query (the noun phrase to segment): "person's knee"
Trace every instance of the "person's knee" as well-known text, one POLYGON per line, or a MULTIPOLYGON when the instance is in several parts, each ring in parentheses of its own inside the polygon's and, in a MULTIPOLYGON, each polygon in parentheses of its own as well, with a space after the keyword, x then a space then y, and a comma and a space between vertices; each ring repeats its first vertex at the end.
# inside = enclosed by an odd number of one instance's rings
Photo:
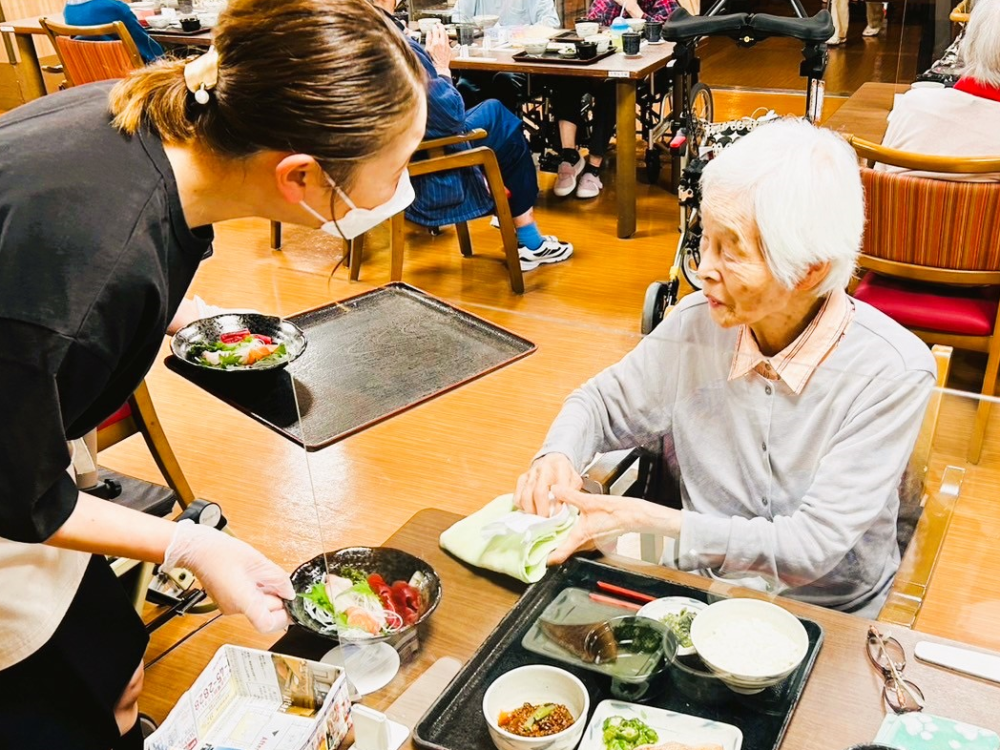
POLYGON ((133 727, 138 718, 138 700, 143 688, 144 678, 144 668, 141 662, 123 691, 114 709, 115 719, 121 733, 124 734, 133 727))

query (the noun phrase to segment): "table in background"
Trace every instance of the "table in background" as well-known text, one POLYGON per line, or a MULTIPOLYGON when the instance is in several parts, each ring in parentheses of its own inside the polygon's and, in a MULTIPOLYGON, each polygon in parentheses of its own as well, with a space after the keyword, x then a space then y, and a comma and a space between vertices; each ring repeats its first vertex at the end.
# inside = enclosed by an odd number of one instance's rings
POLYGON ((562 63, 537 63, 516 61, 511 58, 519 50, 507 49, 496 49, 488 51, 492 58, 454 58, 450 66, 455 71, 484 71, 518 73, 554 77, 580 77, 601 80, 613 79, 617 82, 616 188, 618 207, 617 235, 621 238, 632 237, 636 228, 636 95, 639 82, 667 65, 672 59, 673 43, 658 45, 644 45, 639 56, 630 59, 619 52, 589 65, 562 63))
POLYGON ((910 89, 910 84, 897 84, 869 82, 861 86, 823 125, 843 135, 854 135, 874 143, 881 143, 888 126, 887 117, 893 106, 895 95, 903 93, 910 89))
MULTIPOLYGON (((18 78, 24 102, 30 101, 46 94, 42 71, 33 37, 46 35, 39 22, 40 18, 45 17, 57 23, 63 23, 62 14, 48 14, 44 16, 36 16, 0 23, 0 33, 12 36, 20 58, 20 63, 10 62, 19 69, 18 78)), ((165 33, 149 29, 150 36, 162 44, 173 46, 188 46, 209 47, 212 41, 211 32, 206 30, 198 34, 186 35, 165 33)))
MULTIPOLYGON (((421 673, 443 656, 467 661, 517 600, 526 587, 506 577, 475 570, 455 560, 437 546, 440 533, 461 518, 456 514, 430 508, 416 514, 385 542, 426 560, 441 576, 444 594, 441 605, 421 630, 421 649, 386 688, 366 698, 365 704, 384 712, 421 673)), ((865 648, 868 620, 782 599, 781 604, 794 613, 818 622, 825 631, 824 643, 781 747, 796 750, 839 750, 873 738, 883 718, 881 676, 871 667, 865 648)), ((267 649, 274 643, 274 635, 259 635, 241 618, 218 618, 147 667, 141 710, 161 720, 203 669, 220 646, 227 643, 267 649)), ((947 643, 951 642, 899 628, 890 631, 904 646, 908 657, 905 676, 921 687, 927 699, 926 712, 994 729, 998 728, 996 706, 1000 704, 1000 686, 919 663, 912 654, 918 640, 947 643)), ((286 650, 317 658, 333 644, 295 628, 281 641, 286 650)), ((704 589, 711 581, 694 575, 647 565, 627 566, 642 573, 704 589)))

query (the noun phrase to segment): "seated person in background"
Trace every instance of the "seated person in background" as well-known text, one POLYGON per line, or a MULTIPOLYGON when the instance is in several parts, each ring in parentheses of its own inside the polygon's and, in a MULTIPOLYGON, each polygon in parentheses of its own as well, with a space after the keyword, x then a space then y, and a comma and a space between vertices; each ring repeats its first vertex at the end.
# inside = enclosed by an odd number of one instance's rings
MULTIPOLYGON (((962 44, 961 56, 965 63, 962 76, 954 88, 913 89, 900 96, 889 116, 889 124, 882 146, 926 155, 967 156, 1000 156, 1000 0, 978 0, 971 13, 962 44)), ((951 174, 912 172, 914 176, 933 177, 942 179, 993 182, 1000 181, 1000 174, 951 174)), ((875 169, 892 172, 908 171, 896 166, 876 164, 875 169)))
MULTIPOLYGON (((510 194, 509 202, 517 234, 522 271, 533 270, 540 265, 567 260, 573 253, 573 246, 554 237, 542 235, 534 218, 533 207, 538 194, 537 174, 520 119, 495 100, 489 100, 467 111, 461 96, 453 84, 449 66, 454 54, 444 26, 438 25, 429 29, 426 50, 410 38, 410 45, 425 68, 428 80, 426 138, 442 138, 480 128, 488 133, 488 137, 470 144, 455 145, 451 150, 462 150, 483 144, 495 151, 505 186, 510 194)), ((416 197, 405 213, 409 219, 424 226, 443 226, 484 216, 491 212, 494 204, 483 175, 476 167, 412 178, 416 197)), ((394 0, 374 0, 375 4, 390 16, 394 0)))
POLYGON ((781 121, 758 128, 708 163, 703 176, 701 275, 705 290, 688 295, 637 348, 569 396, 528 472, 519 479, 515 499, 523 510, 550 515, 550 497, 580 509, 580 517, 565 544, 553 554, 550 563, 560 562, 577 549, 629 531, 651 532, 666 538, 663 565, 756 583, 772 593, 873 618, 881 608, 899 564, 896 527, 901 477, 913 450, 935 376, 935 363, 925 344, 879 311, 844 292, 853 273, 864 226, 863 194, 855 154, 836 134, 800 121, 781 121), (580 472, 597 452, 662 444, 667 465, 680 483, 682 511, 638 499, 582 494, 580 472))
MULTIPOLYGON (((517 26, 544 26, 556 29, 561 25, 553 0, 457 0, 452 18, 455 23, 473 23, 474 16, 487 15, 499 16, 499 25, 508 27, 517 26)), ((519 104, 526 89, 527 76, 521 73, 464 71, 456 84, 468 108, 472 107, 488 99, 498 99, 508 110, 519 115, 519 104)))
MULTIPOLYGON (((615 129, 616 107, 615 81, 611 79, 598 82, 582 78, 563 78, 553 89, 552 106, 558 125, 562 150, 554 192, 560 198, 576 192, 578 199, 596 198, 604 187, 599 176, 605 154, 615 129), (587 161, 583 159, 577 149, 577 132, 581 123, 582 98, 587 92, 593 96, 592 122, 587 161)), ((677 0, 623 0, 625 16, 663 22, 678 6, 677 0)), ((622 4, 614 0, 594 0, 586 19, 598 22, 603 26, 609 26, 622 12, 622 4)))
POLYGON ((63 15, 66 24, 76 26, 88 26, 108 24, 117 21, 122 21, 131 35, 144 62, 148 63, 164 55, 164 50, 147 32, 139 23, 136 17, 125 3, 120 0, 67 0, 63 15))

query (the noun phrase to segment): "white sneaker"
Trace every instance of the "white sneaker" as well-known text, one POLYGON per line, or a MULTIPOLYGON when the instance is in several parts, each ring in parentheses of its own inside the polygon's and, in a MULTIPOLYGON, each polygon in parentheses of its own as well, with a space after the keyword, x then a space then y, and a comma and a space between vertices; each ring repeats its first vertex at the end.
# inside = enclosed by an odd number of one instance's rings
POLYGON ((862 35, 864 37, 874 37, 879 35, 881 28, 875 28, 869 25, 863 30, 862 35))
POLYGON ((556 236, 544 236, 542 245, 535 250, 531 250, 524 246, 519 244, 518 251, 522 271, 531 271, 543 264, 562 262, 572 256, 574 249, 572 244, 560 242, 556 236))
POLYGON ((577 186, 577 178, 583 170, 585 166, 585 161, 582 156, 575 165, 565 161, 559 163, 557 180, 554 187, 554 194, 558 197, 565 197, 573 193, 577 186))
POLYGON ((598 176, 590 172, 586 172, 580 178, 577 186, 576 193, 577 198, 584 199, 594 198, 600 195, 603 185, 598 176))

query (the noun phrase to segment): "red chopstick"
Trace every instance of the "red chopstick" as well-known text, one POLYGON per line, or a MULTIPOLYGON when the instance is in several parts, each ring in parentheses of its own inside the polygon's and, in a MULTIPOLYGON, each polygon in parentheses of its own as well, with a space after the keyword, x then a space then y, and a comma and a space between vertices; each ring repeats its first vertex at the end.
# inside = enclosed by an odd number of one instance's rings
POLYGON ((593 601, 618 607, 632 611, 637 611, 641 609, 640 605, 600 594, 596 593, 590 593, 589 598, 593 601))
POLYGON ((601 590, 628 598, 643 602, 650 602, 656 599, 655 597, 628 589, 612 584, 601 581, 598 581, 596 585, 601 590))

